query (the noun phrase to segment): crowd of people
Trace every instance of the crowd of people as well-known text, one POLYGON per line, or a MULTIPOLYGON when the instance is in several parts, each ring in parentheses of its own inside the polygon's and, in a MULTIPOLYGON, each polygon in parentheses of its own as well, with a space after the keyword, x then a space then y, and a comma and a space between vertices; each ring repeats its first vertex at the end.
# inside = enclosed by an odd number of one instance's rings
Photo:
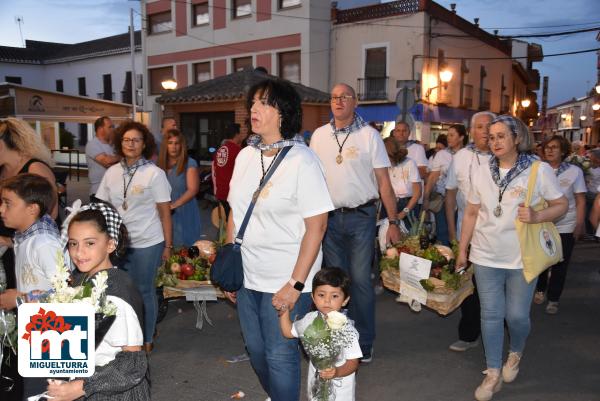
MULTIPOLYGON (((457 123, 437 138, 431 154, 414 138, 411 125, 400 120, 386 139, 356 113, 357 99, 354 89, 346 84, 336 84, 330 92, 331 121, 315 130, 308 145, 300 134, 302 121, 301 99, 289 83, 279 80, 266 80, 253 86, 247 95, 248 131, 235 124, 228 127, 224 143, 215 152, 212 169, 215 197, 223 207, 226 219, 226 241, 234 242, 251 202, 255 203, 241 247, 244 277, 242 289, 225 294, 237 306, 244 343, 253 368, 270 401, 299 400, 301 379, 299 338, 312 318, 345 308, 356 330, 356 341, 344 348, 336 366, 317 373, 324 379, 341 379, 337 400, 354 400, 355 371, 373 360, 376 334, 374 263, 378 222, 385 220, 387 229, 379 232, 381 242, 395 245, 414 219, 423 212, 431 219, 432 234, 442 245, 458 239, 457 270, 473 264, 476 291, 463 301, 457 339, 449 348, 460 353, 478 345, 482 337, 487 375, 475 391, 476 400, 490 400, 503 384, 516 380, 531 324, 529 318, 531 303, 545 304, 547 314, 557 314, 575 241, 600 232, 600 149, 588 150, 591 166, 588 170, 569 162, 574 151, 566 138, 554 135, 537 147, 526 125, 516 117, 483 111, 473 115, 467 128, 457 123), (564 259, 530 282, 525 281, 515 219, 526 224, 553 221, 560 234, 564 259), (548 207, 539 211, 524 205, 531 170, 536 171, 532 205, 544 200, 548 207), (506 359, 503 364, 504 323, 511 335, 506 359)), ((200 236, 202 224, 196 198, 199 188, 198 163, 188 155, 186 140, 172 117, 163 120, 161 133, 155 137, 144 124, 127 120, 116 128, 109 117, 100 117, 94 124, 96 135, 86 146, 90 185, 89 204, 71 211, 64 223, 58 221, 57 195, 51 154, 28 124, 13 117, 0 122, 0 243, 8 289, 0 293, 0 308, 10 310, 17 307, 17 299, 33 300, 38 292, 49 290, 56 269, 55 252, 67 250, 73 263, 73 282, 88 280, 100 272, 108 271, 109 295, 118 306, 118 317, 100 346, 99 370, 91 377, 66 383, 29 378, 20 381, 13 370, 15 400, 44 392, 55 400, 94 399, 149 399, 147 354, 152 352, 158 314, 154 279, 161 261, 170 257, 174 247, 192 245, 200 236)), ((315 367, 311 365, 309 385, 315 380, 315 367)))

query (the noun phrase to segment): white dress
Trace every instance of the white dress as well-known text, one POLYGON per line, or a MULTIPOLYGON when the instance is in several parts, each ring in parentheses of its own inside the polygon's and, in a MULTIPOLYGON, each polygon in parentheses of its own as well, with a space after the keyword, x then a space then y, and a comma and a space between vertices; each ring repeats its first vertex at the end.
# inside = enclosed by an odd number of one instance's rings
MULTIPOLYGON (((345 377, 334 379, 335 401, 355 401, 355 372, 345 377)), ((363 356, 359 345, 358 339, 359 335, 355 328, 352 326, 355 335, 353 340, 342 350, 336 363, 336 367, 344 365, 347 359, 358 359, 363 356)), ((318 311, 308 312, 302 319, 294 322, 292 329, 292 335, 298 338, 302 336, 305 330, 313 321, 317 317, 318 311)), ((313 384, 316 370, 311 361, 309 364, 307 394, 308 392, 308 399, 312 400, 310 390, 313 384)))

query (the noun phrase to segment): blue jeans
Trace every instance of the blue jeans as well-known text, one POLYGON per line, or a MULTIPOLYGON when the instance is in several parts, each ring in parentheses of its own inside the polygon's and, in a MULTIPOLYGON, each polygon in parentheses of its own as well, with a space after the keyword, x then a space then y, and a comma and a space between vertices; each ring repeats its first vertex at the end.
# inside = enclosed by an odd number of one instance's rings
POLYGON ((126 253, 124 262, 121 267, 126 270, 137 287, 142 297, 144 305, 144 342, 152 344, 158 310, 155 281, 156 275, 161 262, 161 258, 164 247, 164 241, 160 243, 146 248, 128 248, 126 253))
POLYGON ((445 210, 445 205, 442 205, 441 211, 434 213, 435 217, 436 227, 436 237, 437 241, 443 245, 448 246, 450 245, 449 233, 448 228, 445 210))
POLYGON ((530 310, 537 279, 528 284, 525 280, 521 269, 504 269, 475 265, 475 274, 481 307, 481 329, 485 352, 487 368, 501 368, 504 337, 504 321, 506 321, 510 337, 509 351, 522 353, 525 347, 526 341, 530 331, 530 310))
POLYGON ((359 333, 359 343, 364 356, 370 354, 375 337, 375 297, 373 285, 371 279, 371 266, 373 259, 375 247, 374 243, 376 231, 376 206, 368 206, 355 211, 345 212, 334 211, 329 214, 328 225, 323 244, 324 265, 328 267, 339 267, 349 274, 351 281, 350 301, 348 307, 348 316, 354 320, 356 329, 359 333))
MULTIPOLYGON (((251 364, 255 371, 263 388, 272 401, 298 401, 300 396, 301 372, 299 345, 298 339, 286 339, 281 333, 278 315, 271 302, 274 294, 255 291, 242 287, 237 293, 238 314, 244 340, 251 364)), ((308 312, 311 305, 310 293, 302 293, 294 307, 290 312, 291 321, 294 321, 308 312)))

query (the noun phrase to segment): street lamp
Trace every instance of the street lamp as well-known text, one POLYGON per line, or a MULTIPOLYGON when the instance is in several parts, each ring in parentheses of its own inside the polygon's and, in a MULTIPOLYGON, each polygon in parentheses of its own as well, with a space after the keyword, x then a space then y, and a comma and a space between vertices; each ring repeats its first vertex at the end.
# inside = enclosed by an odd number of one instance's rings
POLYGON ((600 83, 595 86, 595 90, 597 94, 600 94, 600 83))
POLYGON ((177 81, 171 78, 169 78, 161 82, 161 86, 166 90, 175 90, 177 87, 177 81))
POLYGON ((581 121, 585 121, 587 118, 587 116, 585 115, 581 115, 580 118, 581 121))
POLYGON ((439 82, 441 82, 441 85, 439 84, 433 87, 431 87, 427 90, 426 94, 426 98, 429 99, 431 93, 434 89, 438 89, 441 87, 447 90, 448 84, 452 79, 453 75, 453 73, 444 62, 439 66, 441 67, 439 73, 439 82))
POLYGON ((595 112, 596 111, 600 110, 600 103, 596 103, 592 105, 592 108, 595 112))
POLYGON ((528 108, 531 103, 532 102, 528 99, 526 98, 522 100, 521 101, 521 106, 524 108, 528 108))

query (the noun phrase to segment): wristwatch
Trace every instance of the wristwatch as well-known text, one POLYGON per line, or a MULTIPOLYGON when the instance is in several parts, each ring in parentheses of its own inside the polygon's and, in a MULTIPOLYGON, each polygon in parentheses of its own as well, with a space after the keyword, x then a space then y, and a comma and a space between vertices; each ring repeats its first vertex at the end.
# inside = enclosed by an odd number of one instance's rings
POLYGON ((390 225, 394 225, 399 226, 399 220, 395 219, 389 219, 388 221, 390 225))
POLYGON ((407 214, 410 212, 410 209, 407 207, 406 207, 402 209, 402 213, 403 211, 406 215, 407 214))
POLYGON ((293 288, 300 292, 304 289, 305 285, 305 284, 292 278, 290 278, 289 283, 293 288))

